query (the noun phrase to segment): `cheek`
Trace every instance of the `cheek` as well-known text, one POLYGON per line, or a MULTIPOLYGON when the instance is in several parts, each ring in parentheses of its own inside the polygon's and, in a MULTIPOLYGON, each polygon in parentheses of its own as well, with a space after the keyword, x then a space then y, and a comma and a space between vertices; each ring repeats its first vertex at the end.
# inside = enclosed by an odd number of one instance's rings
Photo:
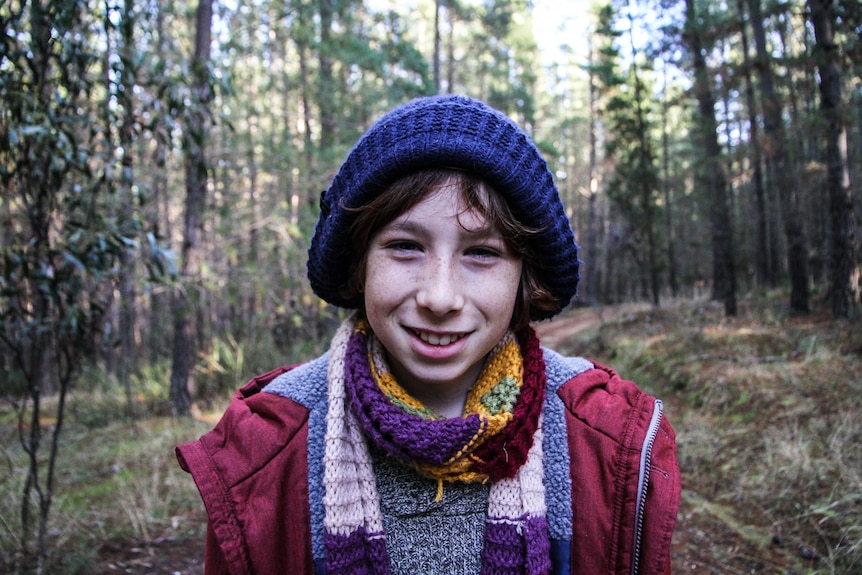
POLYGON ((520 287, 521 271, 521 264, 513 264, 487 280, 479 291, 482 295, 486 305, 508 321, 511 317, 518 299, 520 287))
POLYGON ((385 258, 375 258, 373 253, 366 258, 362 291, 366 310, 393 303, 398 297, 398 292, 404 284, 404 277, 399 277, 392 265, 387 265, 385 258))

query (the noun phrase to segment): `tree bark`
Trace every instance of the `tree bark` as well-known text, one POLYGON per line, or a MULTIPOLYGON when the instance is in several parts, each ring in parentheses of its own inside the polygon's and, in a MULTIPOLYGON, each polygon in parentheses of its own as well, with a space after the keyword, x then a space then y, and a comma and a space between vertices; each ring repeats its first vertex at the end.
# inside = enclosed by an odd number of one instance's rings
POLYGON ((449 94, 454 92, 455 56, 455 45, 454 30, 456 18, 454 9, 452 6, 448 6, 446 11, 448 18, 449 27, 448 32, 447 69, 447 81, 446 90, 449 94))
POLYGON ((319 83, 318 104, 320 115, 320 135, 319 148, 327 156, 334 143, 335 133, 335 80, 333 72, 332 44, 333 8, 333 0, 319 0, 320 34, 319 61, 319 83))
POLYGON ((693 54, 694 84, 700 115, 700 128, 702 143, 702 160, 698 175, 706 188, 709 204, 710 224, 713 258, 713 297, 724 303, 725 315, 734 317, 737 312, 736 287, 732 225, 729 206, 726 177, 721 162, 721 148, 717 138, 717 125, 715 117, 715 99, 710 88, 703 44, 696 13, 695 0, 686 0, 686 25, 685 36, 693 54))
POLYGON ((441 0, 435 0, 434 31, 434 38, 433 61, 432 66, 433 70, 434 92, 439 95, 441 88, 441 35, 440 28, 441 0))
POLYGON ((820 80, 821 107, 825 121, 826 158, 831 229, 829 248, 830 295, 833 319, 848 319, 855 305, 854 291, 851 280, 856 262, 854 240, 855 226, 847 156, 847 136, 841 113, 841 86, 838 68, 836 64, 837 50, 834 39, 835 16, 832 3, 827 0, 809 0, 810 16, 815 32, 816 41, 815 54, 820 80))
POLYGON ((174 416, 186 416, 190 414, 191 400, 189 385, 196 349, 196 315, 192 307, 197 303, 200 286, 200 238, 202 229, 208 176, 208 167, 205 148, 211 93, 208 65, 211 50, 212 0, 200 0, 197 11, 195 50, 192 64, 194 77, 192 88, 193 95, 184 136, 186 152, 186 193, 184 223, 184 238, 181 250, 181 269, 182 287, 175 292, 173 304, 174 336, 170 390, 170 401, 174 416))
POLYGON ((669 104, 667 96, 668 88, 667 73, 668 65, 666 61, 663 66, 664 78, 662 109, 662 185, 664 198, 665 226, 667 237, 668 278, 672 296, 676 298, 679 294, 679 281, 677 275, 677 260, 675 246, 675 238, 673 222, 673 204, 671 191, 670 162, 668 114, 669 104))
MULTIPOLYGON (((136 233, 134 229, 133 164, 133 145, 135 118, 133 97, 136 80, 136 72, 134 68, 134 0, 125 0, 121 22, 122 49, 120 83, 118 98, 122 108, 122 117, 120 125, 119 139, 122 150, 119 202, 120 228, 128 237, 133 237, 136 233)), ((135 418, 135 408, 130 378, 132 372, 136 369, 137 357, 135 332, 136 322, 136 313, 135 264, 132 251, 125 247, 120 253, 120 272, 119 283, 120 305, 119 323, 120 339, 120 355, 118 367, 118 376, 126 396, 126 407, 129 417, 135 418)))
MULTIPOLYGON (((37 518, 36 537, 37 548, 36 565, 37 573, 41 573, 47 558, 47 521, 52 501, 47 498, 43 480, 40 475, 40 452, 43 428, 41 412, 43 397, 52 391, 53 384, 50 380, 47 360, 55 331, 48 328, 53 322, 56 310, 52 308, 50 296, 40 285, 43 279, 29 274, 25 283, 26 299, 32 302, 32 323, 36 328, 23 337, 21 346, 16 352, 27 383, 27 394, 33 405, 26 423, 26 399, 19 413, 18 431, 22 447, 27 456, 28 466, 21 501, 21 550, 28 556, 32 533, 32 499, 38 503, 39 514, 37 518)), ((49 255, 51 227, 50 217, 58 183, 46 175, 46 170, 34 169, 28 158, 20 172, 19 192, 26 207, 29 239, 29 258, 35 265, 49 269, 53 264, 49 255)), ((33 83, 36 87, 36 108, 46 111, 51 109, 51 87, 49 79, 52 71, 50 40, 51 30, 49 8, 38 2, 31 5, 33 83)), ((34 158, 49 157, 51 150, 37 149, 32 152, 34 158)))
MULTIPOLYGON (((311 26, 304 3, 300 3, 296 10, 296 28, 291 35, 297 49, 298 62, 301 78, 312 78, 308 62, 309 43, 309 28, 311 26)), ((302 82, 300 88, 300 98, 302 107, 303 123, 303 154, 305 166, 308 170, 314 171, 315 167, 314 160, 314 150, 312 134, 312 121, 311 98, 309 82, 302 82)), ((286 133, 285 140, 289 139, 290 135, 286 133)), ((289 131, 289 127, 285 123, 285 130, 289 131)))
POLYGON ((756 65, 761 85, 762 100, 764 119, 764 129, 768 140, 767 155, 772 161, 778 189, 787 245, 787 262, 791 285, 790 306, 791 313, 808 313, 810 309, 809 279, 807 244, 802 216, 798 187, 790 161, 787 149, 787 140, 782 115, 782 109, 775 90, 763 23, 760 0, 748 0, 751 25, 757 53, 756 65))
POLYGON ((769 255, 771 249, 775 249, 768 241, 768 226, 766 192, 764 188, 763 165, 763 156, 761 145, 760 129, 757 117, 757 108, 754 84, 752 79, 749 52, 748 34, 746 28, 744 15, 745 9, 744 0, 738 0, 738 6, 740 21, 740 33, 742 45, 743 71, 745 82, 745 97, 749 118, 749 144, 751 148, 752 182, 754 194, 755 216, 755 263, 757 284, 762 287, 767 286, 773 287, 776 282, 776 271, 771 264, 772 260, 769 255))
POLYGON ((598 170, 597 150, 598 146, 597 132, 598 128, 597 114, 598 92, 594 71, 592 35, 590 35, 589 46, 589 63, 588 67, 589 77, 589 167, 588 218, 587 233, 585 245, 586 249, 585 259, 587 263, 585 273, 586 287, 583 299, 590 305, 596 303, 596 280, 598 259, 597 254, 598 237, 597 220, 598 170))
MULTIPOLYGON (((647 263, 649 282, 649 289, 651 296, 652 304, 657 308, 660 304, 660 293, 655 222, 655 204, 653 197, 655 181, 650 178, 642 177, 639 184, 642 207, 646 220, 645 230, 647 237, 647 263)), ((644 91, 636 56, 638 52, 635 44, 634 33, 635 24, 632 15, 632 10, 628 10, 629 24, 629 36, 633 60, 631 65, 634 72, 634 82, 638 139, 639 163, 643 174, 650 172, 653 159, 651 138, 648 132, 644 108, 644 91)))
MULTIPOLYGON (((162 209, 162 204, 167 202, 167 175, 169 130, 165 113, 160 111, 153 128, 153 140, 152 163, 156 168, 153 172, 150 188, 150 199, 146 208, 146 218, 148 230, 153 230, 153 241, 157 242, 162 235, 169 237, 168 219, 161 216, 168 213, 168 208, 162 209)), ((149 324, 147 328, 147 340, 149 351, 149 362, 154 363, 166 356, 168 348, 166 344, 168 329, 164 325, 170 304, 168 291, 155 286, 149 294, 149 324)), ((164 66, 167 53, 167 39, 163 16, 170 7, 160 5, 156 8, 157 61, 164 66)))

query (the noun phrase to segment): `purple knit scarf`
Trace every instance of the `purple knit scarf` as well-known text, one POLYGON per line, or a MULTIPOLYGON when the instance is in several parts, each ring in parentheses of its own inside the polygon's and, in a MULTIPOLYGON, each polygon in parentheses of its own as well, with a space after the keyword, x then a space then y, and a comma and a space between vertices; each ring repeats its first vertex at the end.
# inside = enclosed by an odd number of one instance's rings
MULTIPOLYGON (((447 419, 426 419, 402 410, 382 392, 373 377, 368 342, 374 335, 355 327, 355 320, 347 320, 333 340, 329 372, 329 410, 327 424, 324 484, 326 568, 329 574, 373 575, 389 573, 389 563, 376 484, 366 442, 373 443, 390 455, 412 464, 446 465, 482 431, 483 418, 476 414, 447 419)), ((550 571, 548 523, 545 514, 540 419, 545 380, 542 352, 533 331, 529 328, 518 335, 525 363, 523 385, 514 416, 501 433, 504 437, 473 453, 477 467, 493 482, 489 496, 482 557, 482 574, 542 575, 550 571)))

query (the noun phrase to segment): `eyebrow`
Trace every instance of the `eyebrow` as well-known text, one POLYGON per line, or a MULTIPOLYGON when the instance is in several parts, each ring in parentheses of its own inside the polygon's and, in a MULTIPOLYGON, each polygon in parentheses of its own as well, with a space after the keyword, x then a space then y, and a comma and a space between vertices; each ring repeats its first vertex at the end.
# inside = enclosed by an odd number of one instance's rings
MULTIPOLYGON (((401 231, 410 233, 421 234, 426 232, 426 228, 419 222, 413 219, 409 219, 405 221, 393 221, 381 228, 380 232, 391 231, 401 231)), ((482 227, 474 229, 467 228, 462 225, 460 226, 464 233, 471 237, 480 239, 487 238, 498 238, 503 239, 503 235, 492 225, 483 225, 482 227)))

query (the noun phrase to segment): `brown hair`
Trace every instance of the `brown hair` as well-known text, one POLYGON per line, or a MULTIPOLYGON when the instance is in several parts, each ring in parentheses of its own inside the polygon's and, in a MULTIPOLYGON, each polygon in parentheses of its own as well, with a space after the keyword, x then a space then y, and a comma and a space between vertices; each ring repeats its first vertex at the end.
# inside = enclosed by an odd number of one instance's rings
POLYGON ((345 208, 358 213, 349 231, 353 251, 347 283, 344 287, 342 295, 347 298, 360 298, 365 281, 367 250, 372 238, 391 221, 420 202, 432 192, 443 186, 456 186, 465 205, 465 211, 477 211, 501 234, 508 247, 522 259, 522 271, 519 289, 510 327, 517 330, 528 325, 533 309, 552 312, 560 309, 560 303, 546 287, 542 285, 533 269, 533 247, 528 239, 538 231, 524 226, 513 214, 504 198, 480 178, 468 172, 455 169, 428 169, 418 171, 398 179, 370 202, 357 208, 345 208))

